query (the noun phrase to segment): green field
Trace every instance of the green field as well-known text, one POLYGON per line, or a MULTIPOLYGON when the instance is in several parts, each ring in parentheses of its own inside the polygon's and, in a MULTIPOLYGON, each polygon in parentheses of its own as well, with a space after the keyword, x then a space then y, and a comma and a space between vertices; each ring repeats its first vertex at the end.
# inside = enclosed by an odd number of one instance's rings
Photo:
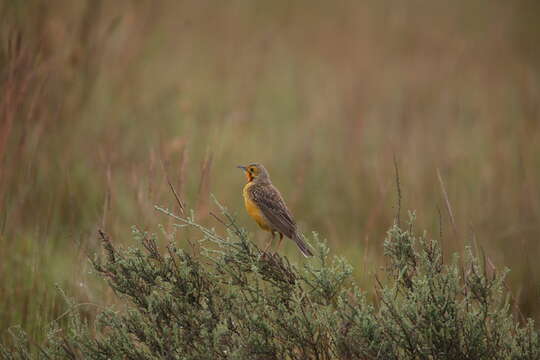
MULTIPOLYGON (((267 238, 244 212, 241 192, 245 178, 235 166, 255 161, 265 164, 304 232, 318 231, 335 254, 343 255, 355 268, 357 282, 369 293, 383 264, 382 241, 398 210, 395 168, 399 169, 402 218, 408 209, 417 210, 418 227, 428 229, 430 236, 441 238, 445 253, 463 252, 466 245, 484 253, 491 268, 511 268, 506 284, 512 291, 516 311, 540 321, 540 115, 540 6, 533 0, 411 1, 261 1, 235 0, 227 2, 72 1, 0 0, 0 339, 18 324, 39 342, 47 325, 67 311, 55 285, 80 302, 83 315, 91 319, 101 307, 115 301, 112 291, 90 271, 88 256, 100 250, 97 229, 104 229, 118 246, 129 242, 131 225, 158 232, 157 225, 171 226, 171 221, 154 210, 155 203, 174 208, 166 175, 201 223, 224 230, 208 213, 216 210, 208 195, 214 194, 261 243, 267 238)), ((294 244, 288 241, 283 251, 293 259, 301 259, 294 244)))

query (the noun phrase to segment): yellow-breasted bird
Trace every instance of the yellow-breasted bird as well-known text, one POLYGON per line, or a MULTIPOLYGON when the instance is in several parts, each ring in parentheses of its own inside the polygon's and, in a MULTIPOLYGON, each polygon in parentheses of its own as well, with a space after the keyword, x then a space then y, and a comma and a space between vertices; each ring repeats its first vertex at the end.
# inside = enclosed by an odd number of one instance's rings
POLYGON ((266 252, 271 244, 274 237, 275 233, 279 233, 279 240, 277 248, 279 248, 284 235, 295 241, 304 256, 313 256, 308 246, 297 231, 297 226, 280 193, 272 183, 269 174, 263 165, 255 163, 245 166, 237 166, 244 171, 248 181, 243 190, 243 194, 245 206, 248 213, 257 223, 262 229, 271 232, 272 237, 265 249, 266 252))

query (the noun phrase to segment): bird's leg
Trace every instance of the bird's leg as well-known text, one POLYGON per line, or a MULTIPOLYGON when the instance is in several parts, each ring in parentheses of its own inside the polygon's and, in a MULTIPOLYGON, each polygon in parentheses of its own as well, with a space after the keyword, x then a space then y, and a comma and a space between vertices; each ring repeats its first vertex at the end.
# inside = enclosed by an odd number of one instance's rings
POLYGON ((279 251, 281 246, 284 235, 281 233, 279 233, 279 238, 278 243, 276 249, 276 251, 279 251))
POLYGON ((273 231, 271 231, 271 236, 264 249, 265 254, 271 246, 274 238, 275 232, 273 231))

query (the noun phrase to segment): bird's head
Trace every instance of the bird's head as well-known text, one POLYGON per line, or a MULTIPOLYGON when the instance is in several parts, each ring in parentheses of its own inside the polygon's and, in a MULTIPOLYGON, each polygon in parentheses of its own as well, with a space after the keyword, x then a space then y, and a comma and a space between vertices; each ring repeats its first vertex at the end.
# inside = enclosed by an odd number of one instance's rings
POLYGON ((237 166, 244 171, 247 178, 248 182, 254 181, 258 182, 269 181, 269 175, 267 171, 263 165, 257 163, 253 163, 245 166, 237 166))

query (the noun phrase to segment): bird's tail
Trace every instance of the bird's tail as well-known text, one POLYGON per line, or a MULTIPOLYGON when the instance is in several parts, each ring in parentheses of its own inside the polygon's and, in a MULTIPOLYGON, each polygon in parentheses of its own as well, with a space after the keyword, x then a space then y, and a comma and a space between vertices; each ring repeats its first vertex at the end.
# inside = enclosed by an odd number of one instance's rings
POLYGON ((299 248, 305 257, 309 257, 314 255, 313 254, 309 248, 309 245, 303 240, 302 236, 297 233, 295 233, 293 237, 293 239, 296 243, 299 248))

